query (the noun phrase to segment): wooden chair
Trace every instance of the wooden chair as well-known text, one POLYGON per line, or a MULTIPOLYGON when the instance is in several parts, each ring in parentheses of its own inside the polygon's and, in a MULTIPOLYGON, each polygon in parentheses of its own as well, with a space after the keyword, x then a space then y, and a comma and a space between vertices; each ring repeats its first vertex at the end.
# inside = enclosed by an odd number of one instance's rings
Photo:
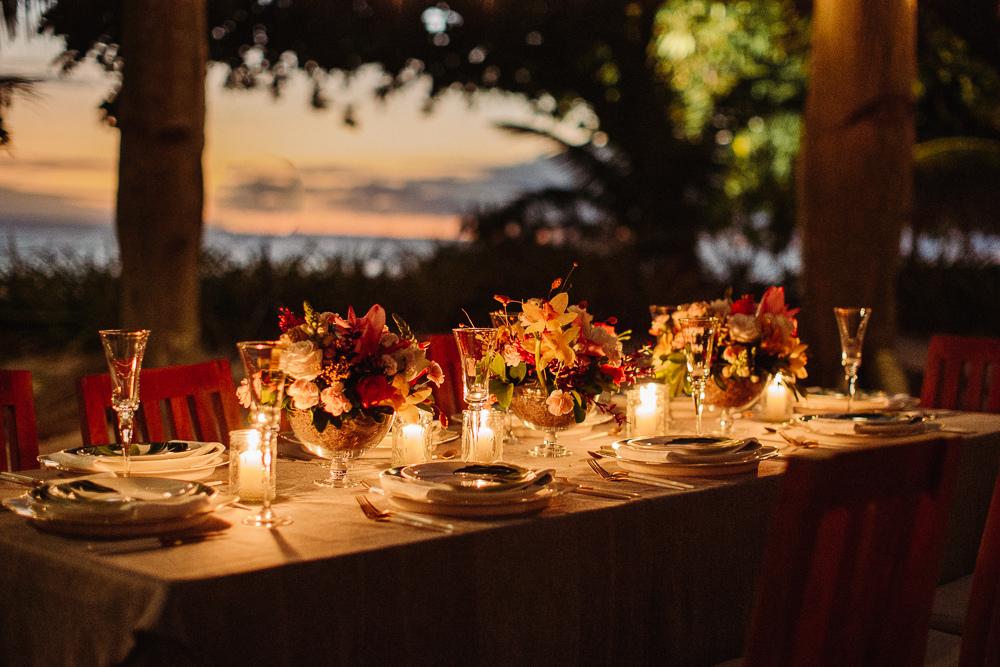
POLYGON ((428 359, 435 361, 441 366, 444 372, 445 379, 441 386, 435 388, 433 393, 436 404, 443 413, 450 418, 454 415, 459 415, 467 407, 464 398, 464 374, 456 340, 452 334, 437 334, 424 337, 422 341, 429 344, 426 353, 428 359))
MULTIPOLYGON (((159 442, 173 439, 220 442, 228 447, 230 430, 240 428, 241 412, 228 360, 220 360, 196 364, 142 370, 140 378, 140 406, 136 418, 136 441, 159 442)), ((85 445, 109 444, 118 441, 117 418, 111 407, 111 383, 109 374, 84 376, 77 379, 77 395, 82 436, 85 445)))
POLYGON ((30 371, 0 370, 0 470, 13 471, 38 468, 37 458, 39 453, 37 427, 35 419, 33 390, 30 371))
POLYGON ((776 505, 742 663, 744 667, 916 667, 922 663, 927 639, 929 619, 959 451, 958 438, 940 438, 932 440, 833 452, 806 451, 791 457, 776 505))
POLYGON ((925 408, 959 409, 977 412, 1000 413, 1000 339, 937 335, 931 339, 921 393, 921 406, 925 408))

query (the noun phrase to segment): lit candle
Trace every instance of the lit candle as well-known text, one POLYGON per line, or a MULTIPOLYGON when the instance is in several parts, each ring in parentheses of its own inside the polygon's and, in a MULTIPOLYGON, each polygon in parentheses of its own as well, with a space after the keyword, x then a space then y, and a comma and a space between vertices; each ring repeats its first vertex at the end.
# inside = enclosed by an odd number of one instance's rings
POLYGON ((495 435, 492 429, 484 425, 479 428, 477 432, 478 438, 476 456, 473 460, 483 462, 492 462, 494 459, 495 435))
POLYGON ((399 463, 394 465, 406 465, 426 462, 426 453, 424 447, 424 425, 417 423, 403 425, 401 429, 399 451, 400 459, 399 463))
POLYGON ((264 459, 262 449, 253 448, 239 454, 239 495, 241 500, 246 501, 263 500, 265 491, 264 459))
POLYGON ((764 420, 775 422, 781 422, 787 419, 789 404, 788 390, 782 381, 779 374, 769 384, 766 389, 765 400, 762 416, 764 420))
POLYGON ((635 429, 637 437, 645 437, 658 435, 658 418, 657 401, 658 387, 654 384, 647 384, 639 388, 640 403, 635 408, 635 429))

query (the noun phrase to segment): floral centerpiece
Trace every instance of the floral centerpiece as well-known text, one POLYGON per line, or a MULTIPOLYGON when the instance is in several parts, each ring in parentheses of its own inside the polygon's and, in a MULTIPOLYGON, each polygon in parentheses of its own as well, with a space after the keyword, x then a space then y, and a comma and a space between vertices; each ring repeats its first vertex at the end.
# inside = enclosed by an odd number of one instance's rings
MULTIPOLYGON (((496 344, 497 353, 491 364, 490 390, 502 407, 509 408, 517 387, 531 386, 544 393, 547 412, 556 417, 572 414, 575 422, 583 422, 591 405, 610 413, 610 406, 599 402, 597 397, 604 392, 616 392, 622 383, 631 382, 649 371, 637 362, 642 352, 629 355, 623 353, 622 341, 628 338, 628 332, 616 334, 614 317, 602 322, 595 322, 584 301, 571 306, 567 291, 561 291, 547 299, 533 299, 517 302, 504 295, 495 297, 503 306, 505 325, 501 327, 496 344), (520 303, 520 312, 509 312, 512 303, 520 303)), ((559 278, 552 285, 553 292, 563 284, 559 278)))
POLYGON ((732 389, 733 385, 742 382, 759 383, 771 375, 782 374, 789 387, 795 392, 795 380, 806 377, 806 347, 797 337, 796 309, 789 309, 785 302, 783 287, 770 287, 757 304, 753 295, 747 295, 735 302, 728 297, 713 302, 696 302, 673 307, 651 307, 653 318, 650 333, 658 338, 651 355, 654 374, 669 383, 672 395, 679 395, 684 387, 686 366, 683 335, 679 323, 681 319, 693 317, 717 317, 721 323, 717 337, 711 375, 717 388, 723 391, 732 389))
MULTIPOLYGON (((306 302, 303 317, 287 309, 280 309, 279 323, 285 348, 281 364, 288 377, 283 408, 290 413, 307 413, 316 432, 323 433, 329 425, 339 429, 354 421, 371 420, 382 425, 393 413, 409 423, 417 422, 420 409, 438 413, 431 397, 432 385, 440 385, 444 378, 442 367, 428 359, 405 323, 395 315, 399 335, 390 332, 386 324, 386 311, 376 304, 360 319, 350 307, 346 319, 331 312, 318 313, 306 302)), ((245 381, 238 390, 240 401, 249 406, 249 393, 245 381)))

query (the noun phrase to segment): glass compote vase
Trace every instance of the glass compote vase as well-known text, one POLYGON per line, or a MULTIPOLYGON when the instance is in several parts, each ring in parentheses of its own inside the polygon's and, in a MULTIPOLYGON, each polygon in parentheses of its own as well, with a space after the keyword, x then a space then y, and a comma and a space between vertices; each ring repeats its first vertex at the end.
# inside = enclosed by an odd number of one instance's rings
POLYGON ((770 376, 766 374, 755 379, 749 378, 731 379, 726 381, 726 388, 722 389, 712 378, 708 379, 705 384, 705 403, 719 410, 719 432, 723 435, 729 435, 733 433, 734 416, 752 408, 763 394, 770 380, 770 376))
POLYGON ((528 384, 514 387, 510 407, 514 414, 518 417, 531 429, 545 432, 544 442, 528 451, 530 455, 542 457, 562 457, 572 454, 557 442, 557 432, 566 430, 576 425, 573 411, 562 415, 555 415, 549 409, 547 403, 549 392, 539 384, 528 384))
POLYGON ((378 444, 389 431, 394 421, 395 413, 385 415, 381 423, 370 416, 358 416, 345 422, 338 428, 329 423, 321 433, 312 425, 312 411, 295 410, 288 412, 289 422, 296 437, 307 451, 331 459, 330 473, 328 477, 314 482, 318 485, 329 488, 349 488, 359 485, 360 481, 349 476, 349 461, 364 455, 378 444))

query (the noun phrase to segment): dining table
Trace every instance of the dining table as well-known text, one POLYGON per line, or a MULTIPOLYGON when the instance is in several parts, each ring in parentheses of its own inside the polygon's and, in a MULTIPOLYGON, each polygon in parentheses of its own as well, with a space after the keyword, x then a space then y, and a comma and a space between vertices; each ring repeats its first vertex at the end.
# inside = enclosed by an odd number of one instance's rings
MULTIPOLYGON (((737 419, 736 434, 779 447, 778 456, 762 461, 754 472, 711 477, 685 476, 690 489, 671 489, 630 481, 604 481, 589 466, 590 453, 619 439, 614 422, 579 427, 558 434, 571 456, 539 459, 526 453, 543 435, 517 427, 518 444, 505 444, 502 460, 530 468, 553 468, 557 477, 600 491, 638 494, 629 500, 566 492, 538 511, 493 517, 436 517, 454 525, 451 534, 367 519, 354 497, 362 492, 381 510, 388 506, 386 497, 365 488, 328 490, 313 483, 325 475, 324 463, 285 443, 277 465, 276 511, 293 519, 290 525, 269 529, 242 524, 247 509, 225 506, 200 528, 212 537, 168 546, 141 538, 108 540, 67 536, 43 530, 11 512, 0 512, 0 665, 106 667, 118 665, 225 666, 384 665, 653 665, 701 667, 740 655, 758 573, 762 567, 781 568, 781 562, 762 563, 764 547, 786 457, 798 454, 767 422, 737 419)), ((960 468, 953 498, 940 580, 946 582, 972 572, 1000 460, 1000 415, 940 411, 936 416, 942 430, 962 437, 960 468)), ((382 446, 352 463, 353 470, 375 487, 390 455, 382 446)), ((692 432, 685 404, 675 401, 674 432, 692 432)), ((0 482, 0 499, 21 495, 25 488, 0 482)), ((60 471, 45 468, 24 474, 53 479, 60 471)), ((877 440, 879 447, 914 437, 935 437, 931 434, 877 440)), ((205 481, 228 479, 224 465, 205 481)), ((602 459, 607 470, 618 470, 616 460, 602 459)))

